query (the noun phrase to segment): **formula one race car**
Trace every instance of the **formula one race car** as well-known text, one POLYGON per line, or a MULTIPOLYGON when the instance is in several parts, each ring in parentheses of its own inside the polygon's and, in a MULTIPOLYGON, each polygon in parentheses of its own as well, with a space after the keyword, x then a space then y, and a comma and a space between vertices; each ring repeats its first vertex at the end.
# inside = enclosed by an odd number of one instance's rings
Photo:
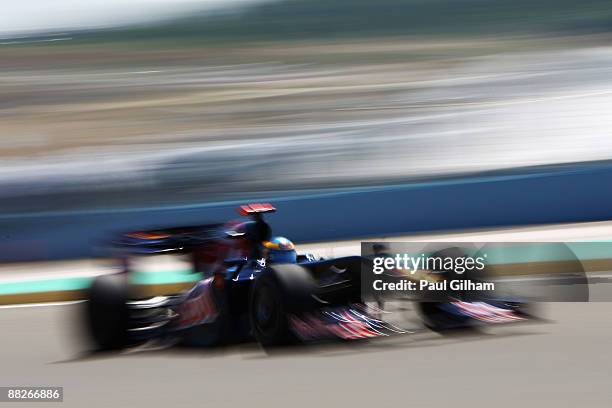
MULTIPOLYGON (((98 349, 117 349, 153 341, 204 346, 229 343, 253 339, 265 347, 325 339, 358 339, 400 334, 406 331, 381 320, 376 307, 366 305, 362 297, 362 268, 369 260, 360 256, 318 260, 314 255, 296 253, 293 243, 282 237, 272 237, 270 226, 263 220, 263 214, 276 211, 270 204, 252 204, 239 207, 242 215, 252 217, 247 221, 123 234, 113 245, 122 261, 122 273, 98 276, 89 290, 86 319, 88 330, 98 349), (141 272, 144 263, 155 269, 173 262, 196 273, 202 277, 188 289, 172 295, 143 293, 130 277, 141 272)), ((446 326, 468 326, 472 321, 506 317, 510 320, 520 319, 516 304, 495 305, 479 303, 445 302, 420 307, 421 313, 428 326, 440 331, 446 326)))

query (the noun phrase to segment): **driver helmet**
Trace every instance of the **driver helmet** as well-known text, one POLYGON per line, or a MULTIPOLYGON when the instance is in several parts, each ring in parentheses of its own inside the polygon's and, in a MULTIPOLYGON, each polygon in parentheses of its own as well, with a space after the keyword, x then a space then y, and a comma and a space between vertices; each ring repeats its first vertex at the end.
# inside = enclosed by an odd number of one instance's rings
POLYGON ((268 241, 264 241, 263 246, 267 261, 273 263, 297 263, 297 254, 295 250, 295 246, 289 239, 282 237, 275 237, 268 241))

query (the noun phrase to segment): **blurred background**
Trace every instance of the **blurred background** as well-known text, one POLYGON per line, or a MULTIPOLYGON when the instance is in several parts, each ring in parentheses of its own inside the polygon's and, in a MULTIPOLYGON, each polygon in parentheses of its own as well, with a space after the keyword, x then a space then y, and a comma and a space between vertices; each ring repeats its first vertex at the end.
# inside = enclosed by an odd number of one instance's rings
POLYGON ((59 1, 26 0, 3 5, 0 48, 0 210, 9 213, 206 201, 255 193, 403 182, 411 179, 512 167, 609 159, 612 154, 612 86, 609 80, 612 73, 612 6, 608 1, 396 0, 357 0, 197 1, 193 0, 59 1))
POLYGON ((608 160, 612 157, 612 46, 612 3, 602 0, 509 1, 499 0, 268 0, 166 0, 58 1, 26 0, 6 2, 0 17, 0 220, 5 228, 23 228, 23 219, 78 212, 179 205, 293 195, 346 188, 360 188, 527 167, 608 160))

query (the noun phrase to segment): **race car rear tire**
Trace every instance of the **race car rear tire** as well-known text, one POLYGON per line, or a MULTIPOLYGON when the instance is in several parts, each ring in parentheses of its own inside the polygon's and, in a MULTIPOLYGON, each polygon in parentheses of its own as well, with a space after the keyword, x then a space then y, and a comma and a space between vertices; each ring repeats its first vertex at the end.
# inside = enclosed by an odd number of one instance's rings
POLYGON ((127 309, 128 291, 128 284, 126 276, 122 275, 104 275, 96 278, 93 283, 88 292, 86 314, 86 322, 88 331, 97 350, 113 350, 120 349, 126 346, 127 342, 128 313, 127 309))
POLYGON ((263 348, 295 344, 299 340, 292 331, 290 320, 292 315, 296 315, 313 310, 318 305, 312 296, 315 292, 316 284, 313 277, 307 269, 301 266, 293 264, 285 264, 267 268, 255 282, 252 288, 249 301, 249 318, 251 329, 256 340, 263 348))

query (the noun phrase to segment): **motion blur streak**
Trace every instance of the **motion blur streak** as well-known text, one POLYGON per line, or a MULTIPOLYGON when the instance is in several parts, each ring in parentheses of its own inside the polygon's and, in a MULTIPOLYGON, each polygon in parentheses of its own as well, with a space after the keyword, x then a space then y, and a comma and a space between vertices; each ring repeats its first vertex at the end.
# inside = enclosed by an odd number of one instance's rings
POLYGON ((339 0, 335 2, 295 0, 268 2, 241 2, 210 10, 208 1, 187 13, 180 7, 165 20, 143 25, 125 25, 107 30, 81 28, 6 37, 2 42, 0 112, 0 196, 4 212, 32 211, 206 201, 258 192, 389 183, 443 175, 527 166, 610 159, 612 155, 610 108, 612 104, 612 47, 608 46, 612 15, 610 3, 593 0, 581 2, 537 2, 388 0, 377 2, 339 0))

